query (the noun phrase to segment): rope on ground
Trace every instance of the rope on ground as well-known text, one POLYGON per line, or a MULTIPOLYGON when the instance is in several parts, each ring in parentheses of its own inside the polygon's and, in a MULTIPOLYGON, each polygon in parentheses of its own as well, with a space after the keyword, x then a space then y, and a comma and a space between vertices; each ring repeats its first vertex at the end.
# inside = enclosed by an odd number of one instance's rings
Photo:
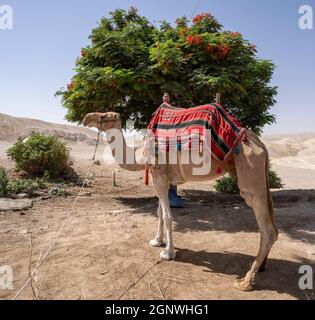
POLYGON ((152 279, 153 277, 153 280, 155 283, 160 293, 163 300, 165 300, 165 297, 163 292, 156 279, 153 275, 150 269, 149 272, 152 279))
POLYGON ((100 135, 101 131, 98 131, 97 139, 96 141, 94 153, 90 162, 90 164, 85 178, 76 197, 68 215, 63 223, 60 228, 55 239, 49 248, 44 256, 37 265, 34 269, 25 283, 20 289, 14 296, 11 300, 15 300, 22 292, 32 280, 34 275, 38 272, 37 271, 48 257, 52 251, 59 239, 64 229, 71 217, 74 211, 74 209, 81 194, 85 186, 89 176, 96 155, 97 149, 99 143, 100 135))
POLYGON ((126 293, 138 283, 149 273, 150 273, 152 269, 158 265, 163 262, 163 260, 159 260, 149 267, 138 279, 130 284, 118 298, 117 300, 121 300, 126 293))

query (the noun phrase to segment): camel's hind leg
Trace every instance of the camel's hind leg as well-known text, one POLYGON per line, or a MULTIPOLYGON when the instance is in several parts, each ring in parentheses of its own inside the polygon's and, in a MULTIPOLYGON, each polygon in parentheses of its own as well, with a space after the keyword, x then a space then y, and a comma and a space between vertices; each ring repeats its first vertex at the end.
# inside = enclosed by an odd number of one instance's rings
POLYGON ((273 207, 267 179, 268 169, 269 164, 268 153, 261 141, 254 134, 249 134, 247 141, 240 144, 240 153, 235 154, 234 158, 241 195, 249 206, 253 208, 260 231, 260 246, 258 254, 251 267, 244 278, 239 280, 235 284, 235 288, 245 291, 249 291, 253 289, 253 285, 256 274, 265 267, 266 260, 271 249, 274 243, 277 239, 278 233, 274 223, 273 211, 273 207))

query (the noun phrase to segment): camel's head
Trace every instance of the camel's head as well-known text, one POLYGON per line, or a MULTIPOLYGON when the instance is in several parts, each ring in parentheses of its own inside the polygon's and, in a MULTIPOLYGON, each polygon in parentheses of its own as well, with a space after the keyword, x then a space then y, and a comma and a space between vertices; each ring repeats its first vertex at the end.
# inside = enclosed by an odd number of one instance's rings
POLYGON ((85 116, 82 122, 83 126, 93 127, 97 128, 105 132, 110 129, 114 128, 116 129, 120 129, 121 127, 121 123, 120 116, 118 113, 112 112, 108 112, 106 113, 90 113, 85 116))

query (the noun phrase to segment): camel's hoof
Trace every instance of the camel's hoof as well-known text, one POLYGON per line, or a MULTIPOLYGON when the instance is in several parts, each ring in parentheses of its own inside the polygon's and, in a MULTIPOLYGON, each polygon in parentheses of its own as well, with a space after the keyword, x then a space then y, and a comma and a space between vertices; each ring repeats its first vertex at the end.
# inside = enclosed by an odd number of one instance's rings
POLYGON ((173 259, 175 259, 176 255, 176 253, 174 252, 169 252, 165 250, 164 250, 160 252, 160 258, 163 260, 169 261, 173 259))
POLYGON ((234 286, 237 289, 241 291, 248 292, 253 291, 253 289, 254 289, 252 284, 245 281, 243 277, 242 279, 239 279, 235 281, 234 286))
POLYGON ((163 242, 156 239, 151 240, 149 242, 150 246, 155 247, 159 247, 163 246, 163 242))

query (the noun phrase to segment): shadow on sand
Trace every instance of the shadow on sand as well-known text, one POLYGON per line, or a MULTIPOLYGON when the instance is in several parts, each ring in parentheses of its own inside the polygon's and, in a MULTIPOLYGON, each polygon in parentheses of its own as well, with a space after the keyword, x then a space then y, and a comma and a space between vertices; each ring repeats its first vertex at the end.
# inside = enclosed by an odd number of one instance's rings
MULTIPOLYGON (((299 289, 298 285, 299 279, 301 276, 298 272, 300 266, 305 264, 314 266, 315 268, 314 262, 303 259, 299 262, 294 262, 285 260, 273 259, 268 259, 266 271, 258 274, 255 280, 255 290, 260 291, 273 291, 281 294, 286 293, 298 299, 315 299, 315 290, 310 290, 304 291, 299 289)), ((248 270, 250 265, 255 257, 239 253, 221 252, 223 253, 200 251, 196 251, 184 249, 178 249, 176 261, 181 263, 190 264, 204 268, 203 271, 211 273, 241 277, 245 275, 248 270)))
MULTIPOLYGON (((246 232, 258 232, 258 228, 255 217, 251 208, 246 205, 240 196, 236 195, 226 195, 205 191, 184 189, 181 193, 186 201, 185 208, 172 210, 176 222, 175 227, 175 231, 179 232, 194 231, 221 231, 229 233, 246 232)), ((285 190, 273 192, 276 222, 279 231, 296 240, 315 245, 315 190, 285 190)), ((156 210, 158 201, 156 197, 118 197, 115 199, 125 206, 130 207, 134 209, 133 213, 148 214, 156 215, 156 210)))
MULTIPOLYGON (((218 194, 212 192, 186 189, 181 192, 186 201, 185 209, 173 209, 175 220, 175 231, 179 232, 194 231, 220 231, 228 233, 247 232, 247 233, 258 232, 258 227, 252 210, 246 205, 239 195, 234 196, 218 194)), ((295 240, 315 245, 315 190, 286 190, 273 192, 275 208, 276 223, 280 232, 295 240)), ((298 271, 300 266, 304 264, 315 265, 314 261, 299 258, 301 262, 296 262, 269 258, 266 272, 258 274, 256 280, 256 290, 274 291, 278 293, 287 293, 299 299, 315 299, 315 292, 303 291, 298 288, 299 275, 298 271)), ((220 253, 182 249, 178 249, 176 261, 203 267, 205 272, 239 276, 244 276, 253 260, 254 256, 224 252, 220 253)), ((158 199, 154 197, 119 197, 115 199, 125 206, 133 208, 133 213, 156 215, 156 211, 158 199)))

